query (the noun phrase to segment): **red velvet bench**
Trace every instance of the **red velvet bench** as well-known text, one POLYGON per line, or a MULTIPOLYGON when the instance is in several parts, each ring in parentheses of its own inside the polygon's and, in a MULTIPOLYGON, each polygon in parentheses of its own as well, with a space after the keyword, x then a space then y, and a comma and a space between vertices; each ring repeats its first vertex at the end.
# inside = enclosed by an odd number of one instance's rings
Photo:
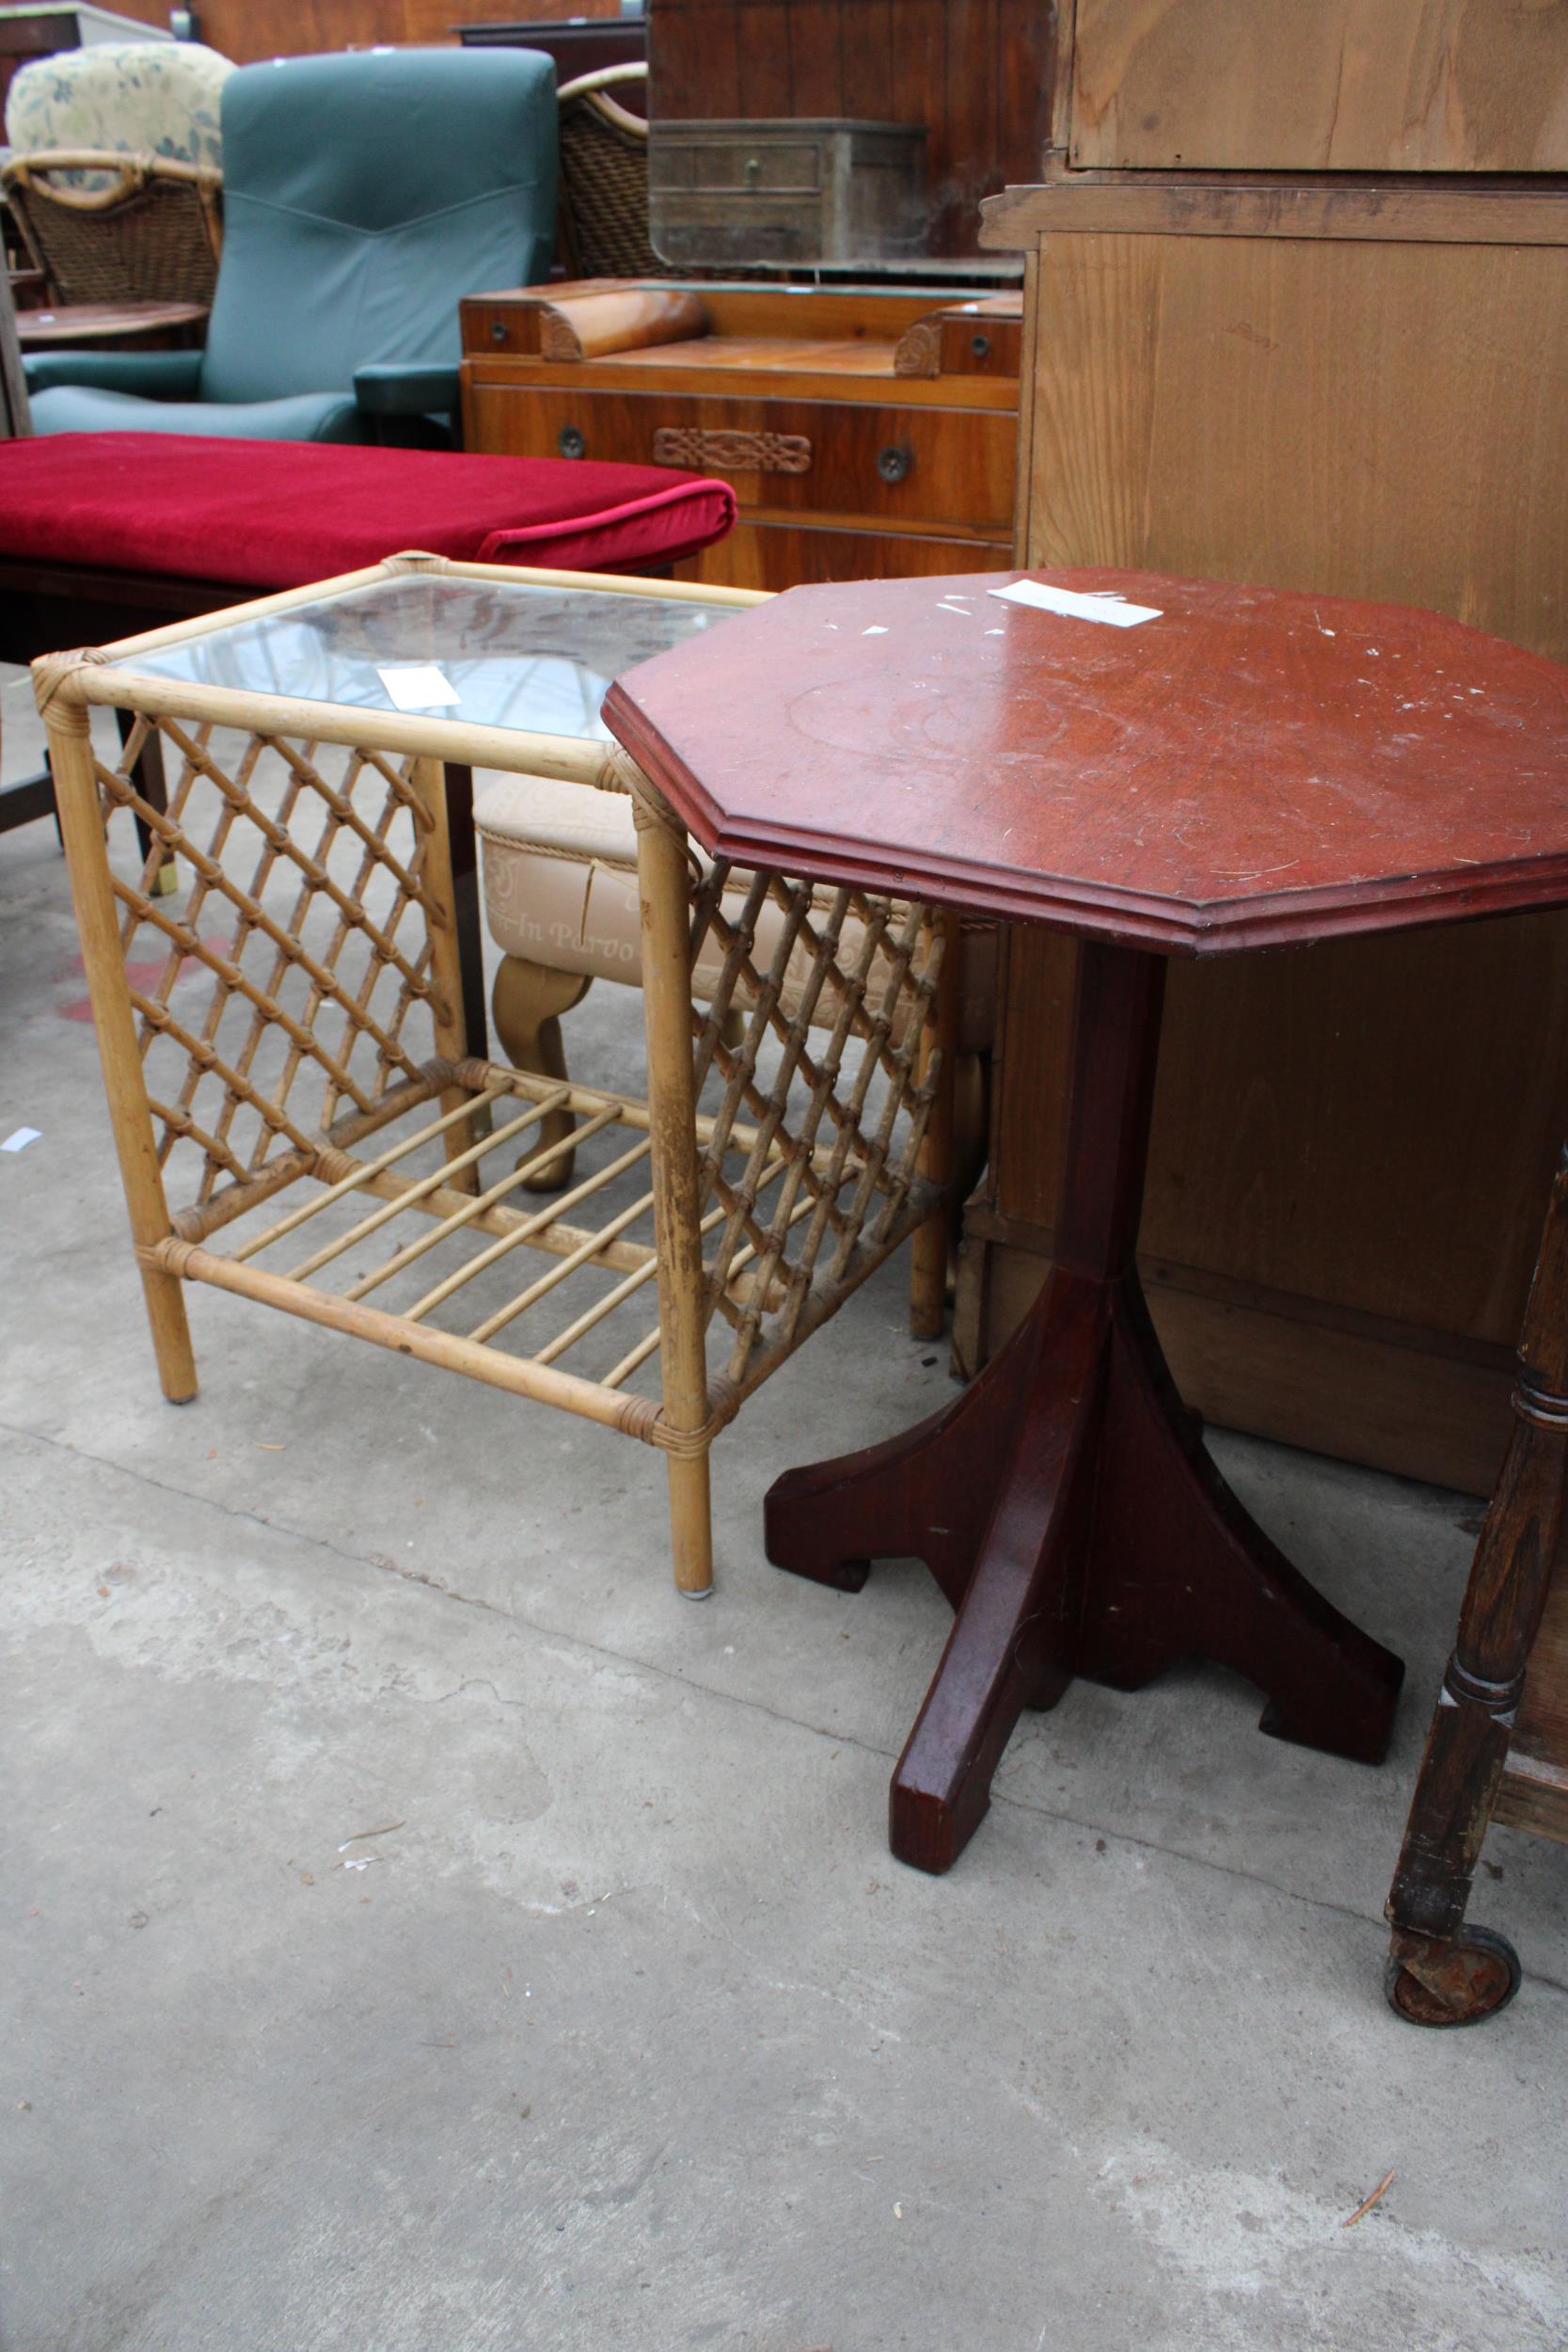
MULTIPOLYGON (((118 433, 56 435, 0 442, 0 660, 25 661, 43 652, 110 642, 165 623, 375 564, 395 551, 416 548, 464 560, 585 571, 657 575, 726 534, 736 516, 735 494, 725 483, 664 469, 390 448, 118 433)), ((484 1037, 468 778, 453 771, 453 854, 459 907, 469 940, 465 986, 470 1040, 484 1037)), ((53 790, 46 775, 0 793, 0 832, 52 811, 53 790)), ((146 779, 156 803, 159 779, 146 779)))
POLYGON ((145 628, 371 564, 400 549, 419 548, 464 560, 654 575, 725 535, 736 518, 735 494, 724 483, 662 469, 388 448, 118 433, 48 436, 0 443, 0 659, 18 660, 75 644, 105 643, 145 628))

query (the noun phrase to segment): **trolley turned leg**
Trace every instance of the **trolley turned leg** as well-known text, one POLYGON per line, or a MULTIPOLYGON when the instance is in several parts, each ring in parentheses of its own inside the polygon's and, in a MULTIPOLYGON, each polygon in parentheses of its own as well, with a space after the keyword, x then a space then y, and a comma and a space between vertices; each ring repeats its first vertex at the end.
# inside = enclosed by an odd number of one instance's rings
POLYGON ((1395 2012, 1413 2023, 1437 2026, 1465 2026, 1494 2014, 1511 1999, 1521 1979, 1518 1959, 1504 1938, 1465 1919, 1474 1874, 1503 1774, 1525 1677, 1563 1534, 1568 1487, 1568 1317, 1562 1307, 1568 1277, 1568 1155, 1565 1151, 1555 1180, 1521 1339, 1521 1378, 1513 1399, 1515 1422, 1499 1486, 1487 1513, 1418 1778, 1403 1845, 1386 1909, 1393 1931, 1385 1989, 1395 2012))

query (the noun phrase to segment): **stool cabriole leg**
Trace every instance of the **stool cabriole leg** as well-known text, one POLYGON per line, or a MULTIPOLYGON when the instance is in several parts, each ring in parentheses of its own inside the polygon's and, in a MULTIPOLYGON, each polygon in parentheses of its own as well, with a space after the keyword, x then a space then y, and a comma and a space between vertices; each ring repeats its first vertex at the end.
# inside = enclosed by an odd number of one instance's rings
POLYGON ((661 1348, 664 1424, 686 1447, 668 1455, 668 1472, 674 1581, 680 1592, 697 1598, 710 1592, 713 1581, 708 1447, 703 1436, 709 1420, 692 1041, 687 848, 684 834, 667 806, 645 786, 636 793, 643 984, 661 1348))
MULTIPOLYGON (((591 984, 589 977, 557 970, 508 954, 499 964, 493 987, 492 1009, 497 1033, 514 1069, 563 1082, 569 1075, 559 1016, 581 1001, 591 984)), ((565 1189, 572 1181, 576 1154, 566 1152, 524 1182, 523 1189, 543 1193, 565 1189)), ((577 1122, 570 1111, 555 1111, 540 1121, 537 1142, 531 1141, 530 1157, 542 1147, 553 1147, 570 1135, 577 1122)))
POLYGON ((101 1063, 160 1378, 167 1401, 181 1405, 196 1397, 198 1383, 181 1279, 150 1262, 150 1252, 172 1234, 126 977, 86 704, 71 694, 69 678, 55 682, 46 710, 51 763, 101 1063))
POLYGON ((1568 1513, 1568 1177, 1566 1152, 1554 1184, 1521 1340, 1521 1378, 1513 1399, 1515 1422, 1500 1480, 1478 1542, 1456 1636, 1423 1756, 1402 1848, 1386 1907, 1392 1931, 1385 1989, 1396 2012, 1415 2024, 1454 2026, 1479 2022, 1506 2004, 1521 1980, 1517 1957, 1502 1937, 1465 1921, 1474 1873, 1503 1775, 1528 1659, 1540 1625, 1568 1513))

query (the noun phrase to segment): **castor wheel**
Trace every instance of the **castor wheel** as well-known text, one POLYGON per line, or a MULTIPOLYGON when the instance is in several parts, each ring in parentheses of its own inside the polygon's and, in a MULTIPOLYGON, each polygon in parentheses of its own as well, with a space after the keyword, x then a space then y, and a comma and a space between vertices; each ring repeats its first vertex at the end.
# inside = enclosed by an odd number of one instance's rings
POLYGON ((1385 1994, 1392 2010, 1406 2023, 1430 2027, 1447 2028, 1475 2025, 1497 2013, 1513 1999, 1522 1981, 1522 1968, 1513 1947, 1503 1935, 1481 1926, 1465 1926, 1463 1939, 1433 1949, 1442 1957, 1438 1964, 1454 1995, 1450 2001, 1443 2000, 1397 1958, 1390 1957, 1385 1972, 1385 1994))

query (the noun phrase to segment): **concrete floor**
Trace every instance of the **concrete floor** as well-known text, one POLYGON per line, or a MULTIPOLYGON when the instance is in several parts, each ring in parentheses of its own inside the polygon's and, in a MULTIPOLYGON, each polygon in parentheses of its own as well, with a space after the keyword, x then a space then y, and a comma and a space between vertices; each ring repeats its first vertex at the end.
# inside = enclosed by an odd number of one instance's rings
MULTIPOLYGON (((1134 1698, 1083 1685, 1015 1736, 982 1834, 944 1882, 893 1864, 883 1840, 884 1785, 944 1636, 945 1612, 920 1571, 885 1568, 853 1599, 778 1576, 761 1557, 760 1497, 785 1465, 895 1432, 948 1394, 942 1362, 906 1340, 895 1267, 753 1403, 716 1454, 721 1594, 694 1609, 666 1581, 661 1466, 641 1447, 202 1291, 192 1302, 203 1396, 182 1412, 159 1401, 124 1228, 61 859, 46 824, 0 836, 0 1136, 25 1122, 43 1138, 0 1163, 7 1342, 0 1368, 6 1731, 3 2346, 9 2352, 818 2352, 1544 2351, 1567 2343, 1568 1854, 1503 1831, 1489 1840, 1477 1912, 1517 1941, 1528 1980, 1512 2010, 1478 2032, 1423 2036, 1385 2009, 1381 1908, 1479 1515, 1473 1502, 1221 1435, 1214 1450, 1250 1507, 1311 1576, 1411 1662, 1392 1757, 1371 1772, 1260 1739, 1256 1696, 1219 1672, 1190 1670, 1134 1698), (1393 2186, 1352 2232, 1339 2225, 1391 2167, 1393 2186)), ((578 1019, 579 1066, 612 1069, 636 1044, 637 1000, 602 990, 578 1019)))

